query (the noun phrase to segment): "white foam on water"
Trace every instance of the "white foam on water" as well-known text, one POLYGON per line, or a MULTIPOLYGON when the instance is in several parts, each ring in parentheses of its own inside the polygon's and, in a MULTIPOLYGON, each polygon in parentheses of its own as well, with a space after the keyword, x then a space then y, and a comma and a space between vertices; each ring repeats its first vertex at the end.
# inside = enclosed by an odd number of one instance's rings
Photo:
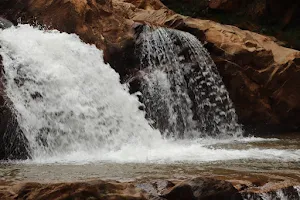
MULTIPOLYGON (((76 151, 66 154, 63 153, 58 156, 50 157, 40 157, 35 159, 34 163, 46 164, 51 163, 68 163, 79 164, 97 162, 135 163, 157 163, 162 164, 184 162, 189 163, 202 162, 225 161, 244 159, 249 159, 268 160, 285 162, 294 161, 300 161, 300 150, 288 150, 266 149, 253 148, 245 150, 225 149, 217 149, 206 146, 209 144, 243 143, 245 143, 245 138, 240 140, 236 139, 235 141, 229 140, 223 140, 205 139, 193 142, 189 141, 172 141, 168 140, 152 141, 153 142, 151 146, 147 146, 142 144, 128 145, 124 144, 120 149, 115 151, 103 149, 99 149, 92 151, 76 151)), ((257 142, 258 138, 253 139, 247 138, 247 143, 252 141, 257 142)), ((264 139, 260 139, 260 141, 264 141, 264 139)))
POLYGON ((120 83, 118 74, 108 65, 103 62, 102 52, 94 46, 83 43, 77 35, 50 31, 39 30, 28 25, 19 25, 19 26, 0 31, 0 53, 3 59, 6 90, 7 95, 13 103, 13 108, 16 113, 18 122, 27 139, 32 150, 32 159, 25 162, 32 163, 72 163, 107 162, 134 162, 138 163, 151 162, 159 163, 180 162, 205 162, 223 160, 246 159, 262 159, 288 161, 300 161, 300 150, 292 150, 261 149, 255 148, 244 150, 218 149, 208 146, 214 144, 255 142, 266 140, 259 138, 247 138, 235 137, 222 139, 202 138, 195 140, 164 140, 159 131, 152 129, 145 117, 145 113, 137 108, 141 105, 137 97, 128 93, 128 88, 120 83))

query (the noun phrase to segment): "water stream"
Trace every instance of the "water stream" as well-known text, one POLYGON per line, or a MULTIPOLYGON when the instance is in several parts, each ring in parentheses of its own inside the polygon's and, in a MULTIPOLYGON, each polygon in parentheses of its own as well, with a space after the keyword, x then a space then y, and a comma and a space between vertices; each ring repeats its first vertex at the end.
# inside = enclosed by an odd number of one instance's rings
POLYGON ((141 64, 141 68, 145 73, 142 82, 142 97, 146 107, 147 113, 149 118, 154 121, 154 126, 161 130, 165 135, 177 138, 184 138, 212 136, 225 137, 236 137, 241 136, 242 132, 240 125, 237 122, 237 116, 231 100, 214 63, 208 53, 199 40, 192 35, 188 33, 176 30, 164 28, 152 28, 148 26, 144 26, 137 39, 137 54, 140 55, 141 64))

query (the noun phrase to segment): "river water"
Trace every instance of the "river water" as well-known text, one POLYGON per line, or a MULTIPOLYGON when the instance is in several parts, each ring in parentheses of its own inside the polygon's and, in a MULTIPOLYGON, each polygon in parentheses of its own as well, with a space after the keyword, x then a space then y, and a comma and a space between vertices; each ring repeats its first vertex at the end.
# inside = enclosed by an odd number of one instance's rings
MULTIPOLYGON (((203 176, 224 177, 224 179, 258 181, 265 182, 272 181, 276 182, 284 180, 288 180, 300 183, 300 158, 299 153, 300 145, 298 141, 300 138, 297 133, 276 136, 271 139, 255 139, 251 138, 252 141, 226 141, 204 146, 217 154, 219 150, 224 152, 221 157, 217 155, 205 161, 196 158, 187 160, 180 158, 172 160, 168 159, 152 160, 139 160, 139 162, 129 161, 124 157, 123 159, 106 161, 88 160, 79 157, 77 161, 58 160, 51 162, 45 162, 28 160, 28 161, 4 163, 0 164, 0 177, 4 180, 13 180, 46 182, 83 180, 94 179, 110 179, 122 181, 152 179, 181 179, 198 176, 203 176), (248 154, 247 158, 243 158, 239 159, 237 155, 230 155, 234 150, 245 151, 244 154, 248 154), (269 159, 267 154, 264 155, 260 152, 269 152, 269 159)), ((175 150, 172 157, 176 157, 176 152, 175 150)), ((129 155, 131 158, 135 155, 129 155)))

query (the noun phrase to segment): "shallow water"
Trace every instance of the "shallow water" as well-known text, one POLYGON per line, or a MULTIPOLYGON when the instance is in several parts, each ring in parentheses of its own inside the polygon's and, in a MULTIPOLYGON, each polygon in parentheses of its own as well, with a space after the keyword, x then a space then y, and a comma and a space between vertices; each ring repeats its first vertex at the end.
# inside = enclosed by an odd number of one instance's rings
POLYGON ((184 159, 183 154, 177 157, 178 152, 174 151, 172 161, 168 156, 164 158, 164 156, 172 154, 161 155, 161 159, 145 160, 141 160, 139 155, 130 155, 132 163, 129 158, 126 162, 126 157, 119 158, 113 156, 119 155, 112 153, 111 158, 115 158, 115 161, 111 160, 97 160, 97 155, 94 161, 81 157, 76 160, 72 157, 64 161, 62 157, 56 159, 32 160, 28 160, 24 162, 18 162, 2 163, 0 166, 0 175, 3 180, 39 181, 43 182, 56 181, 68 181, 94 179, 112 179, 121 181, 168 178, 169 179, 178 179, 199 176, 217 176, 235 180, 277 181, 287 180, 300 183, 300 145, 298 141, 300 137, 296 134, 288 135, 284 136, 275 136, 278 138, 244 138, 239 141, 221 140, 218 142, 215 140, 206 140, 212 143, 201 147, 207 151, 222 154, 205 160, 201 160, 202 156, 195 157, 196 153, 201 154, 201 152, 195 152, 193 161, 191 157, 184 159), (238 155, 235 151, 243 152, 246 155, 240 159, 234 156, 238 155), (269 152, 270 157, 268 158, 267 152, 269 152), (255 153, 260 153, 260 155, 255 155, 255 153))

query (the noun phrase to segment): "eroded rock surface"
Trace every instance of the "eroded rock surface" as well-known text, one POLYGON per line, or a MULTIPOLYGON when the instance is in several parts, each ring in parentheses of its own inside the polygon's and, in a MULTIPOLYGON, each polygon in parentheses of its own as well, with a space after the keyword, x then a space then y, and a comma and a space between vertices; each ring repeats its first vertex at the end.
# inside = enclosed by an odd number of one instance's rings
POLYGON ((125 199, 136 200, 199 200, 212 200, 210 199, 218 200, 233 199, 231 200, 252 199, 266 199, 263 197, 268 197, 272 199, 282 198, 293 199, 300 199, 299 195, 300 187, 291 183, 280 183, 276 184, 268 183, 256 188, 255 183, 249 183, 243 184, 243 187, 239 187, 239 184, 212 178, 198 177, 185 180, 155 180, 126 182, 110 181, 96 180, 76 182, 54 183, 22 182, 0 182, 0 200, 7 200, 19 199, 34 200, 45 199, 50 200, 77 199, 100 200, 121 200, 125 199))

